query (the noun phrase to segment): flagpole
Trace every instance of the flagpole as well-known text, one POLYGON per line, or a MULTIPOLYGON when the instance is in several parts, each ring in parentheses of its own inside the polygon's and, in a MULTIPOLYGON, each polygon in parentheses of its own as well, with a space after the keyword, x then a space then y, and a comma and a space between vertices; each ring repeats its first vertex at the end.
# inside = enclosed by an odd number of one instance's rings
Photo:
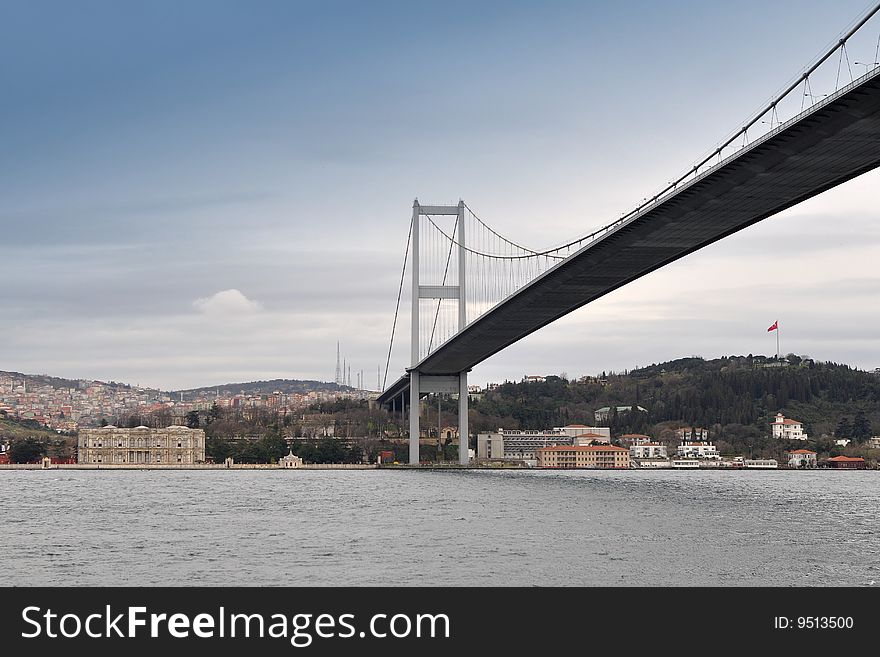
POLYGON ((778 321, 778 319, 776 323, 777 327, 776 329, 777 343, 777 360, 778 362, 780 357, 779 338, 780 331, 778 321))

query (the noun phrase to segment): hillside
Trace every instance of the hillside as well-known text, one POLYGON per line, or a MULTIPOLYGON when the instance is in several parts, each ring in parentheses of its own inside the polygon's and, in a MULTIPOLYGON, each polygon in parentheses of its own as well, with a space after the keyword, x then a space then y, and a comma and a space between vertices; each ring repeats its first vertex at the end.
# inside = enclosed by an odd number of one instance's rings
POLYGON ((623 413, 609 420, 614 433, 660 432, 663 424, 694 425, 711 428, 717 436, 725 427, 757 437, 769 433, 773 416, 778 412, 802 421, 808 434, 817 437, 834 432, 843 417, 851 423, 861 412, 876 433, 880 433, 880 376, 835 363, 817 362, 792 355, 782 364, 772 358, 748 355, 706 360, 695 357, 660 363, 621 374, 608 374, 572 381, 550 376, 545 382, 507 383, 487 393, 474 405, 475 425, 483 430, 497 427, 534 429, 573 423, 593 424, 595 409, 605 406, 643 406, 648 413, 623 413))
POLYGON ((18 382, 25 381, 29 389, 37 388, 47 386, 56 389, 76 389, 84 386, 93 385, 98 385, 105 386, 116 389, 131 389, 132 385, 111 381, 107 382, 85 379, 69 379, 43 374, 26 374, 18 372, 6 371, 0 370, 0 378, 10 378, 18 382))
POLYGON ((20 440, 30 438, 42 441, 49 440, 55 441, 59 439, 59 433, 49 430, 31 421, 23 421, 21 422, 3 418, 0 418, 0 442, 20 440))
POLYGON ((257 381, 242 383, 232 383, 175 391, 170 393, 176 397, 183 393, 184 400, 206 394, 213 394, 218 390, 222 395, 245 394, 270 394, 277 391, 285 394, 315 392, 341 392, 355 390, 350 387, 342 385, 312 380, 276 379, 264 381, 257 381))
MULTIPOLYGON (((269 394, 276 391, 287 393, 302 393, 316 391, 334 392, 350 391, 355 390, 348 386, 314 380, 274 379, 274 380, 219 384, 219 385, 172 391, 164 391, 157 389, 143 388, 142 390, 154 392, 158 394, 171 394, 178 398, 182 392, 185 397, 191 397, 204 393, 212 394, 216 391, 227 394, 269 394)), ((108 381, 102 381, 86 379, 69 379, 42 374, 27 374, 0 370, 0 377, 8 377, 17 382, 25 381, 29 390, 45 386, 57 389, 75 389, 90 385, 104 386, 112 389, 129 390, 133 388, 131 384, 108 381)))

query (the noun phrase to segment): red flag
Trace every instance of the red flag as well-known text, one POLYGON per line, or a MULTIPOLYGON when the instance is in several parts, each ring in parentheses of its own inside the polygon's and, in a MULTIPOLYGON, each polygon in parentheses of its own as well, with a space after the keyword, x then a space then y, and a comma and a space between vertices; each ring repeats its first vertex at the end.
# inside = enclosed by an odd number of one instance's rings
POLYGON ((775 321, 773 325, 770 326, 767 330, 768 332, 776 330, 778 330, 778 321, 779 320, 775 321))

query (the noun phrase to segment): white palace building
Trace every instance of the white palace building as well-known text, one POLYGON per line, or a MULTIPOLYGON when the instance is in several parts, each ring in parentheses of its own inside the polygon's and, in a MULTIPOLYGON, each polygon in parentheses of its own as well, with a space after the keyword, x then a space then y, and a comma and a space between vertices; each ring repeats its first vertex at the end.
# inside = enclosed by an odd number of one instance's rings
POLYGON ((109 425, 101 428, 79 429, 77 463, 121 465, 139 464, 160 465, 177 465, 203 463, 205 459, 205 432, 200 429, 192 429, 182 426, 171 426, 159 429, 142 426, 134 428, 119 428, 109 425))

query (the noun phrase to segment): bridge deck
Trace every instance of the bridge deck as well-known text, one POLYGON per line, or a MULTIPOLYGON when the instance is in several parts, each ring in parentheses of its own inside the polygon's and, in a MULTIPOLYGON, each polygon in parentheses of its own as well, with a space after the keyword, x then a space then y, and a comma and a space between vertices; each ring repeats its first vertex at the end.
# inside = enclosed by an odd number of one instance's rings
MULTIPOLYGON (((454 374, 469 369, 509 345, 582 306, 665 265, 870 170, 880 165, 880 70, 875 70, 751 145, 564 260, 470 324, 422 360, 414 369, 427 374, 454 374)), ((381 395, 380 402, 387 403, 401 395, 407 401, 408 376, 404 376, 381 395)))

